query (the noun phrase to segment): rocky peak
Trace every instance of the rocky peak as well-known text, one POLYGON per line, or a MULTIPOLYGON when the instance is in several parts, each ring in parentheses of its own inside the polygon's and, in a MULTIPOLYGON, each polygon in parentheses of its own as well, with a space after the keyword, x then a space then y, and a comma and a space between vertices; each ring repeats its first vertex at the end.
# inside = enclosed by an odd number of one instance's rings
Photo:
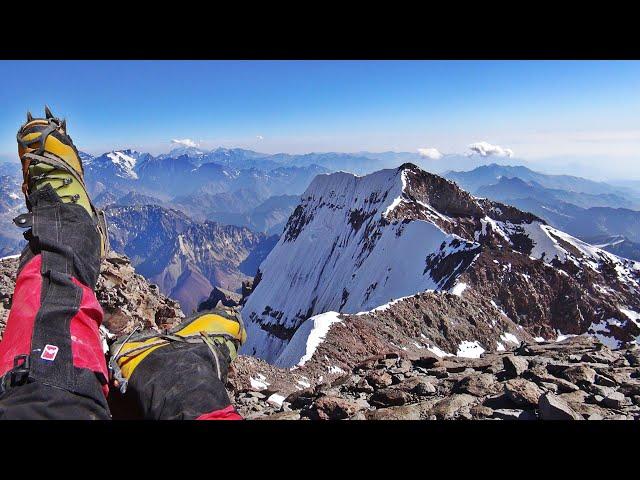
MULTIPOLYGON (((497 350, 501 334, 553 339, 560 335, 590 333, 615 348, 638 340, 640 331, 640 265, 608 253, 553 228, 534 215, 500 203, 474 197, 450 181, 406 163, 397 169, 380 171, 361 177, 342 172, 317 176, 301 198, 301 202, 290 217, 280 241, 260 267, 254 288, 242 312, 250 334, 244 351, 278 365, 291 342, 303 346, 317 329, 301 327, 329 312, 340 314, 366 314, 373 318, 403 308, 399 319, 416 318, 418 323, 404 333, 420 344, 420 333, 436 348, 454 354, 464 346, 474 345, 485 351, 497 350), (440 322, 430 333, 421 328, 432 319, 423 313, 440 302, 442 292, 447 291, 464 300, 457 322, 440 322), (510 323, 491 325, 490 319, 504 316, 510 323), (472 325, 490 325, 483 333, 472 325)), ((322 334, 330 340, 332 331, 341 329, 339 321, 322 334)), ((347 347, 347 339, 335 347, 336 351, 347 347)), ((354 315, 341 319, 348 325, 354 315)), ((354 329, 362 322, 350 322, 354 329)), ((447 302, 458 308, 456 300, 447 302)), ((401 329, 410 328, 406 321, 401 329)))

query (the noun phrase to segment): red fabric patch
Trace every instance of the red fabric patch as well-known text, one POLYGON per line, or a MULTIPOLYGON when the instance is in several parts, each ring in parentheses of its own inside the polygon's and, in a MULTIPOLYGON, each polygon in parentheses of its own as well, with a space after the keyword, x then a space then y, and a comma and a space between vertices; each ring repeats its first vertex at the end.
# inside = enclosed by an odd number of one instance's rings
POLYGON ((0 345, 0 377, 13 368, 13 361, 16 356, 30 353, 32 333, 36 315, 40 307, 40 301, 42 282, 40 270, 42 262, 41 256, 37 255, 27 263, 18 275, 14 292, 11 309, 2 341, 0 345))
MULTIPOLYGON (((42 263, 41 255, 37 255, 27 263, 18 276, 14 292, 11 309, 2 341, 0 345, 0 377, 13 368, 13 361, 16 356, 30 353, 32 335, 36 316, 40 308, 41 298, 42 277, 40 272, 42 263)), ((76 367, 89 369, 95 372, 100 372, 108 379, 108 371, 99 333, 99 327, 103 318, 103 312, 92 290, 72 277, 73 282, 82 289, 82 295, 81 304, 78 312, 71 320, 70 331, 72 346, 73 363, 76 367)), ((108 385, 103 385, 103 391, 106 397, 108 393, 108 385)))
POLYGON ((242 420, 244 419, 240 416, 231 404, 223 409, 210 412, 199 416, 195 420, 242 420))
MULTIPOLYGON (((105 357, 99 332, 99 328, 103 319, 103 311, 96 298, 94 291, 81 283, 77 279, 72 278, 73 283, 80 287, 83 292, 80 307, 78 313, 72 318, 70 326, 70 331, 72 343, 72 349, 73 363, 75 367, 88 369, 95 372, 101 372, 106 380, 108 377, 108 372, 105 357)), ((108 385, 103 385, 102 387, 106 397, 108 393, 108 385)))

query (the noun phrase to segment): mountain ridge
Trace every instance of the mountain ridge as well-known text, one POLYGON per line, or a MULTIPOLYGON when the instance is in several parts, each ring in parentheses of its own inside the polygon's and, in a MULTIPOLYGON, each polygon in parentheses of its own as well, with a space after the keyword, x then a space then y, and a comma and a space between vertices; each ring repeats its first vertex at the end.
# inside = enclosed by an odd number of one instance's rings
POLYGON ((510 321, 509 330, 497 331, 483 330, 484 339, 468 338, 464 342, 482 344, 481 350, 495 349, 501 335, 554 337, 562 333, 578 334, 590 331, 611 344, 633 341, 640 333, 640 327, 625 311, 640 311, 639 298, 640 264, 621 259, 555 229, 537 216, 491 200, 477 198, 461 189, 452 181, 424 171, 412 164, 404 164, 397 169, 380 171, 360 178, 344 172, 317 176, 289 220, 279 242, 260 267, 254 288, 242 311, 251 338, 243 351, 277 363, 279 356, 305 322, 328 311, 355 314, 385 305, 392 312, 398 299, 430 290, 445 291, 479 302, 477 307, 491 315, 503 315, 510 321), (482 305, 485 298, 493 299, 491 309, 482 305))

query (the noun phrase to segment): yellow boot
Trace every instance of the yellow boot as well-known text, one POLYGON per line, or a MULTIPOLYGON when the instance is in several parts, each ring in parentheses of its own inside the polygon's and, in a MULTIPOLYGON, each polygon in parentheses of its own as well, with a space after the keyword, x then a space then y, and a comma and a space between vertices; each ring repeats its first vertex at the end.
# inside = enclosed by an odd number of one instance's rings
POLYGON ((22 164, 23 180, 22 191, 27 196, 48 184, 53 188, 64 203, 75 203, 83 207, 94 221, 101 238, 101 252, 104 257, 108 249, 108 239, 105 219, 103 212, 96 209, 89 198, 84 180, 84 169, 77 150, 72 140, 67 133, 66 121, 54 117, 49 108, 45 106, 45 118, 33 118, 31 114, 27 112, 27 121, 17 132, 18 152, 22 164))
MULTIPOLYGON (((240 315, 232 310, 224 309, 216 309, 209 312, 202 312, 183 321, 180 325, 165 333, 160 333, 149 330, 138 333, 135 331, 127 337, 115 342, 111 347, 110 370, 122 393, 126 392, 126 386, 140 366, 149 363, 150 358, 156 357, 161 353, 164 357, 167 353, 166 348, 176 351, 175 356, 170 354, 166 357, 176 359, 174 369, 179 369, 183 352, 194 349, 209 353, 203 357, 208 358, 213 366, 212 371, 219 380, 226 384, 229 364, 237 357, 238 348, 246 341, 246 332, 240 315)), ((171 366, 166 366, 166 376, 170 376, 174 373, 171 366)))

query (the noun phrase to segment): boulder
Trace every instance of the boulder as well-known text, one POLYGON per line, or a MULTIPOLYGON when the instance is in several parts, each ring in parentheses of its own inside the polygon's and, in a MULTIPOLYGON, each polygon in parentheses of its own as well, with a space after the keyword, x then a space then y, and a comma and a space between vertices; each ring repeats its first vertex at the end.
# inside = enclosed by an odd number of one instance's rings
POLYGON ((460 373, 465 371, 468 367, 463 363, 459 363, 455 361, 443 360, 439 360, 434 366, 434 368, 443 368, 449 373, 460 373))
POLYGON ((639 367, 640 365, 640 348, 636 348, 632 350, 631 350, 626 353, 625 357, 629 364, 630 365, 634 367, 639 367))
POLYGON ((323 396, 316 400, 309 409, 308 415, 311 419, 332 420, 336 420, 345 419, 353 415, 360 410, 362 410, 362 406, 358 402, 334 396, 323 396))
POLYGON ((264 416, 260 416, 255 419, 259 420, 300 420, 300 413, 295 411, 283 411, 285 412, 280 412, 270 415, 264 416))
POLYGON ((511 378, 517 377, 527 370, 529 366, 529 362, 525 358, 511 355, 503 357, 503 363, 504 369, 507 375, 511 378))
POLYGON ((608 393, 610 394, 602 399, 601 404, 606 407, 615 409, 619 409, 626 405, 630 403, 621 392, 615 392, 608 393))
POLYGON ((579 385, 591 384, 595 383, 596 377, 596 371, 590 367, 585 365, 575 365, 577 366, 572 366, 565 369, 559 374, 559 376, 574 384, 579 385))
POLYGON ((499 392, 500 388, 495 376, 491 374, 473 374, 464 377, 453 386, 453 391, 459 393, 467 393, 478 397, 482 397, 494 394, 499 392))
POLYGON ((493 417, 504 420, 536 420, 537 418, 534 412, 527 411, 518 409, 498 409, 493 411, 493 417))
POLYGON ((474 405, 470 410, 470 412, 473 418, 487 418, 492 416, 494 411, 494 410, 486 406, 480 405, 474 405))
POLYGON ((352 388, 353 391, 359 392, 370 393, 374 391, 374 388, 363 378, 361 378, 352 388))
POLYGON ((561 398, 553 394, 548 393, 542 395, 539 400, 538 406, 541 418, 544 420, 581 420, 584 418, 576 412, 561 398))
POLYGON ((515 404, 524 408, 536 408, 543 391, 534 383, 525 379, 519 378, 508 380, 504 385, 504 391, 507 397, 515 404))
POLYGON ((367 374, 365 378, 368 383, 375 389, 380 389, 389 386, 394 382, 391 376, 383 370, 376 370, 367 374))
POLYGON ((421 409, 420 405, 414 404, 413 405, 395 406, 374 410, 365 414, 365 418, 368 420, 419 420, 420 418, 421 409))
POLYGON ((448 397, 447 397, 435 404, 430 413, 440 420, 454 418, 457 412, 463 408, 468 406, 476 402, 477 398, 471 395, 465 394, 454 394, 448 397))
POLYGON ((381 407, 394 406, 402 406, 410 400, 409 394, 398 389, 387 388, 387 389, 378 390, 371 396, 369 401, 372 405, 381 407))
POLYGON ((436 393, 436 389, 434 385, 428 381, 423 378, 414 377, 406 380, 394 388, 410 393, 421 396, 427 396, 432 395, 436 393))

